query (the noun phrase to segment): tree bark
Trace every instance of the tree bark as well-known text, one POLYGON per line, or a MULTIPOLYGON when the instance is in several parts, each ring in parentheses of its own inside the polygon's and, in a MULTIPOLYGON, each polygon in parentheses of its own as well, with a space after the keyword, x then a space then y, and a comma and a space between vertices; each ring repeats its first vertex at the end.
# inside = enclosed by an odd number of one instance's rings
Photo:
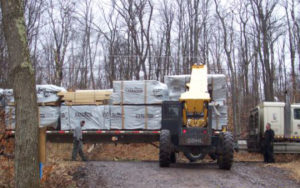
POLYGON ((16 124, 15 147, 15 187, 39 187, 38 148, 38 112, 36 100, 35 77, 35 72, 31 63, 29 51, 27 43, 26 31, 25 27, 23 1, 21 0, 1 0, 1 6, 2 10, 4 35, 8 46, 10 70, 10 79, 12 80, 16 105, 16 124))

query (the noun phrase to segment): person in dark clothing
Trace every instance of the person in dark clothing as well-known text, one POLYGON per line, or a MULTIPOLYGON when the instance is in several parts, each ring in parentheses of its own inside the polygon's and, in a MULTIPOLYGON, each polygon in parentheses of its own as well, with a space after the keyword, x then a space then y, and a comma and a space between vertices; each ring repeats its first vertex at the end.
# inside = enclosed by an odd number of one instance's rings
POLYGON ((269 163, 273 163, 275 162, 274 160, 273 151, 274 135, 275 137, 274 132, 271 128, 271 124, 269 123, 267 123, 266 126, 266 130, 264 134, 264 146, 263 150, 264 154, 264 162, 269 163))
POLYGON ((78 152, 80 156, 83 161, 86 161, 86 159, 83 152, 82 147, 83 143, 82 145, 82 128, 85 124, 85 121, 81 121, 80 124, 80 126, 76 126, 74 130, 73 139, 73 145, 72 160, 75 161, 77 157, 77 154, 78 152))

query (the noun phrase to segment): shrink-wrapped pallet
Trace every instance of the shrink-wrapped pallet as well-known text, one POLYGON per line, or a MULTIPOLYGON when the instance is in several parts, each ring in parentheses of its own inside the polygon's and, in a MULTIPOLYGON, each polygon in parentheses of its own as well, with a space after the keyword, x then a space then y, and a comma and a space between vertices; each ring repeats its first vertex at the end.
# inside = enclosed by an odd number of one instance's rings
POLYGON ((226 105, 222 106, 218 105, 214 107, 213 106, 212 115, 212 128, 214 129, 221 130, 223 125, 227 125, 228 123, 227 107, 226 105))
POLYGON ((81 129, 86 130, 94 130, 105 129, 109 129, 110 122, 109 111, 109 106, 107 105, 100 106, 92 105, 69 106, 63 106, 65 105, 61 106, 61 116, 60 114, 61 122, 61 130, 71 130, 80 125, 80 123, 83 119, 85 122, 85 126, 81 129))
POLYGON ((70 130, 74 129, 74 127, 79 125, 81 120, 85 120, 85 126, 81 129, 86 130, 96 130, 119 129, 126 129, 130 130, 137 129, 144 129, 153 130, 161 128, 161 105, 155 106, 135 105, 137 106, 129 105, 124 105, 120 106, 114 105, 92 106, 85 106, 83 105, 79 106, 61 106, 61 130, 70 130))
POLYGON ((115 104, 124 104, 128 105, 135 104, 161 104, 162 102, 163 101, 168 99, 168 89, 166 85, 158 81, 154 80, 140 80, 138 81, 115 81, 113 82, 113 86, 112 103, 115 104))
POLYGON ((161 106, 148 106, 140 105, 132 106, 134 105, 126 106, 128 105, 124 105, 122 106, 110 106, 110 128, 113 129, 140 129, 153 130, 160 129, 161 127, 161 106))
MULTIPOLYGON (((212 100, 211 105, 215 106, 214 107, 212 111, 212 128, 215 129, 221 129, 223 125, 227 125, 228 123, 226 100, 227 90, 226 79, 225 75, 219 74, 209 74, 208 77, 208 85, 212 85, 212 100)), ((180 97, 180 95, 186 91, 186 84, 190 82, 190 75, 176 75, 174 76, 166 76, 165 75, 164 80, 168 87, 169 93, 169 100, 178 101, 180 97)))
MULTIPOLYGON (((39 109, 40 120, 39 121, 40 125, 38 126, 43 127, 50 127, 57 128, 58 124, 59 117, 60 111, 60 107, 53 106, 40 106, 39 109)), ((15 116, 15 107, 13 106, 6 106, 5 109, 5 120, 6 128, 9 129, 15 129, 15 125, 16 121, 15 116)))
MULTIPOLYGON (((58 86, 52 85, 36 85, 37 101, 39 103, 53 103, 58 101, 59 100, 59 96, 57 96, 57 93, 63 91, 67 91, 63 88, 58 86)), ((13 90, 11 89, 1 89, 0 92, 0 98, 2 98, 2 103, 14 103, 15 101, 14 102, 13 90)))
MULTIPOLYGON (((178 101, 180 97, 180 95, 186 91, 186 84, 190 82, 190 75, 175 75, 173 76, 166 76, 164 77, 164 81, 168 88, 169 94, 169 99, 174 101, 178 101)), ((224 101, 225 104, 227 91, 226 79, 225 75, 221 74, 208 74, 208 85, 212 85, 212 100, 217 101, 224 101)))

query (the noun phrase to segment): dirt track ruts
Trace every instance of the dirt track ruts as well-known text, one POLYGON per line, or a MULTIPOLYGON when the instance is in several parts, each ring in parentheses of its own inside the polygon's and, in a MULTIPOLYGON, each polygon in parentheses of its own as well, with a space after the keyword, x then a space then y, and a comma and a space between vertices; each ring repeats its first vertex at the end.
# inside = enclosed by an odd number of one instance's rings
POLYGON ((268 187, 286 187, 293 188, 300 187, 300 184, 289 178, 288 172, 284 170, 266 165, 262 163, 242 163, 244 162, 235 163, 230 171, 220 170, 215 163, 180 163, 171 165, 169 168, 161 168, 158 166, 158 162, 126 162, 104 161, 99 161, 95 162, 87 162, 85 166, 80 168, 79 171, 80 177, 76 177, 78 183, 80 187, 133 187, 142 188, 171 187, 207 187, 238 188, 257 187, 261 188, 268 187))

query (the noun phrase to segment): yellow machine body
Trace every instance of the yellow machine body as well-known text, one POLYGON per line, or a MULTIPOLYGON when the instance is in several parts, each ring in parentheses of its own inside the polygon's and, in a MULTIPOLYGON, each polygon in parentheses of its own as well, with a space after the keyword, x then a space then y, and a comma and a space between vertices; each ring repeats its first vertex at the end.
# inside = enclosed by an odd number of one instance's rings
POLYGON ((183 125, 189 127, 202 127, 207 125, 208 121, 208 104, 210 101, 210 96, 208 91, 207 74, 207 69, 206 65, 193 65, 192 68, 191 78, 190 82, 187 86, 189 90, 181 95, 180 100, 184 105, 183 106, 183 125))

